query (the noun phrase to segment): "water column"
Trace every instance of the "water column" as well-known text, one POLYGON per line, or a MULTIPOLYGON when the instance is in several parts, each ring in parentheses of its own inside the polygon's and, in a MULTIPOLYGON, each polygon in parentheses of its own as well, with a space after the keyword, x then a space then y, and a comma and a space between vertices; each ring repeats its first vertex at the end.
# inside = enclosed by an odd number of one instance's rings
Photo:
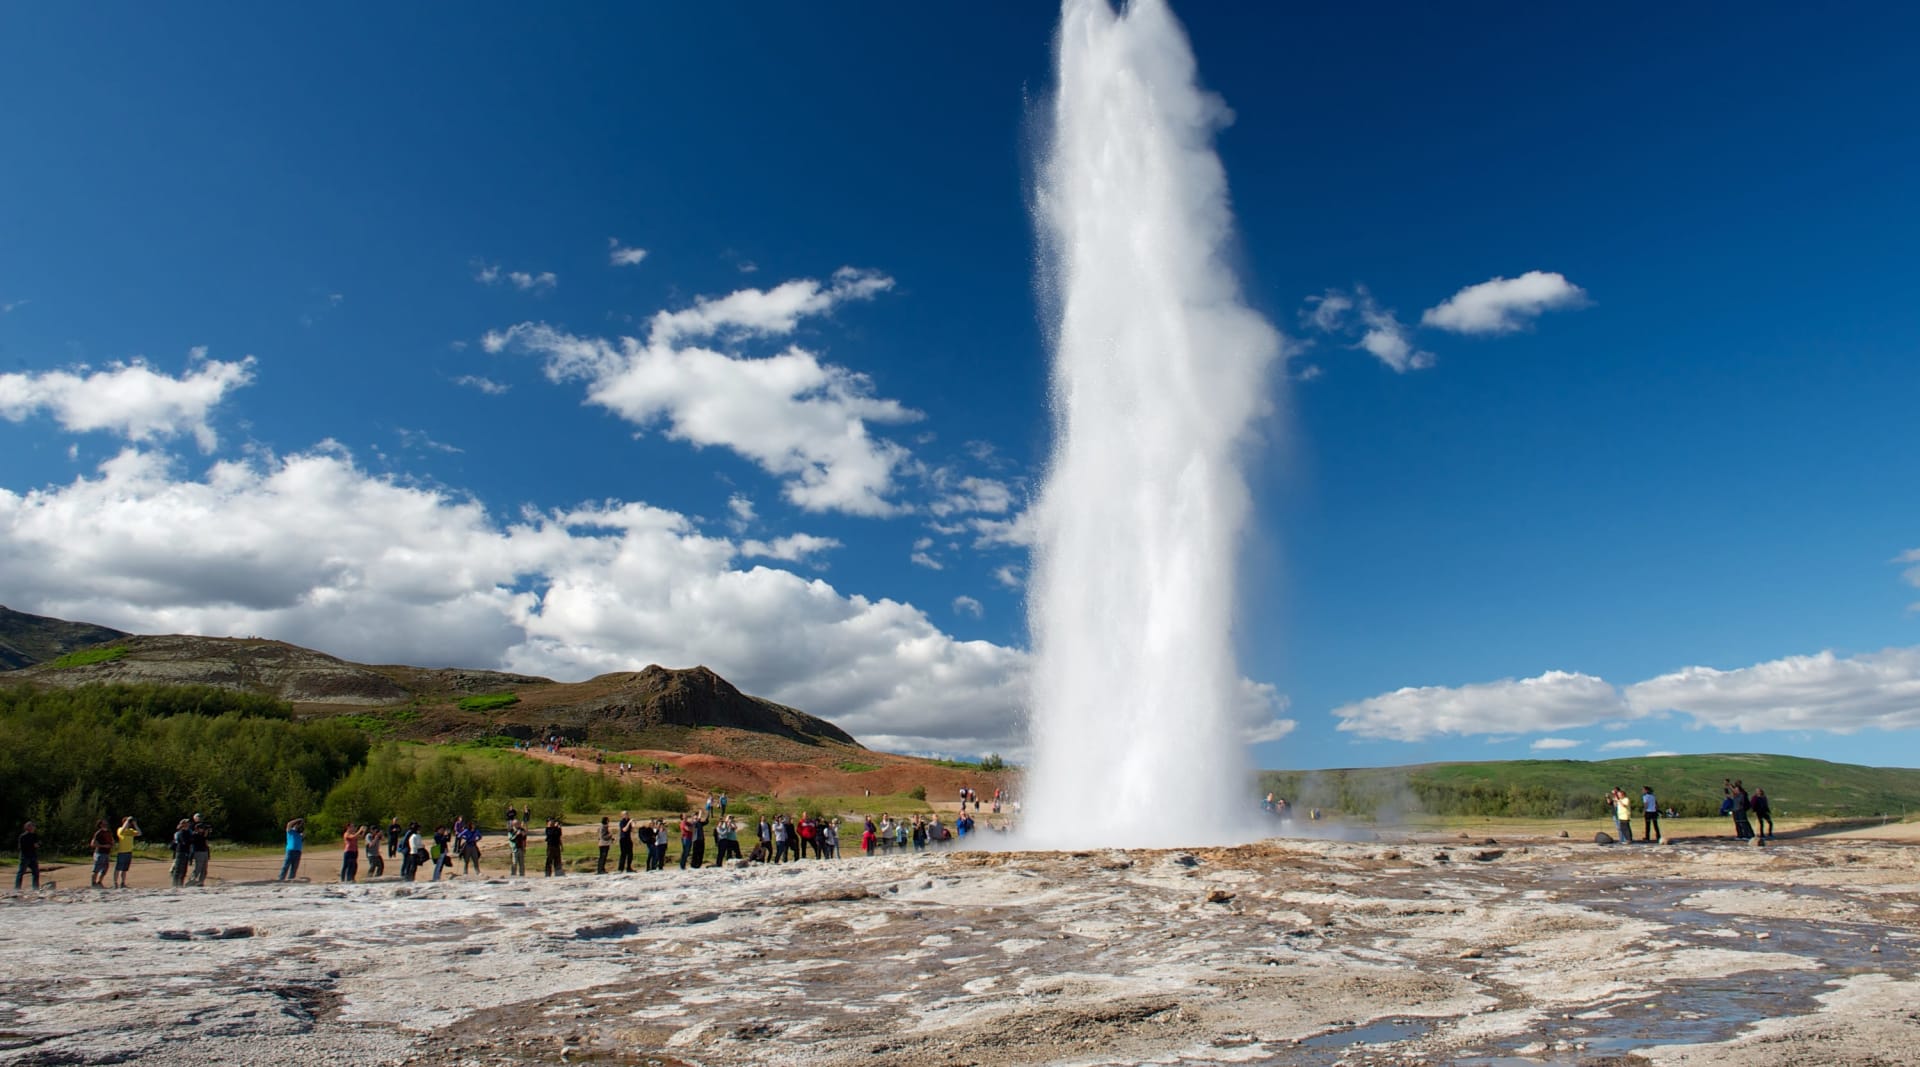
POLYGON ((1236 555, 1251 504, 1238 461, 1255 422, 1269 410, 1269 371, 1280 350, 1278 332, 1246 306, 1228 255, 1234 229, 1226 179, 1212 137, 1232 116, 1220 99, 1202 89, 1186 34, 1163 0, 1135 0, 1118 16, 1105 0, 1065 0, 1058 40, 1058 86, 1051 108, 1049 147, 1038 177, 1033 211, 1042 249, 1039 285, 1052 325, 1055 446, 1035 515, 1039 529, 1028 603, 1035 655, 1030 708, 1034 757, 1026 788, 1024 837, 1038 847, 1196 843, 1249 836, 1253 805, 1232 639, 1236 555))

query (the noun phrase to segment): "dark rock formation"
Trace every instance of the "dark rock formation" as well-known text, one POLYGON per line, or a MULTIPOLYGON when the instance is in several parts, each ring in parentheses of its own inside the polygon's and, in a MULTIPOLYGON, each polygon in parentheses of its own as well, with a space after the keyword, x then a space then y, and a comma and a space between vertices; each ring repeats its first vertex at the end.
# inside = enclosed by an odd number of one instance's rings
POLYGON ((575 703, 568 709, 597 725, 636 731, 659 726, 716 726, 777 735, 808 743, 828 741, 857 745, 852 736, 825 720, 773 702, 743 694, 730 683, 705 666, 676 670, 654 665, 642 671, 604 675, 585 683, 583 687, 614 687, 611 692, 575 703))

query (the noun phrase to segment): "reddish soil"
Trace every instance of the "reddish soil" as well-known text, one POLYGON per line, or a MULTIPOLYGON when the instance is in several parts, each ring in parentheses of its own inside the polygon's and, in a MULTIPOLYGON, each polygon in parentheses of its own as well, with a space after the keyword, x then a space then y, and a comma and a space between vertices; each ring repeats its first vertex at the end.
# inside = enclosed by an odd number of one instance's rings
MULTIPOLYGON (((705 746, 723 751, 683 752, 660 749, 640 749, 608 754, 608 763, 624 761, 638 764, 642 776, 687 791, 691 799, 718 791, 740 797, 764 795, 776 798, 876 795, 904 795, 916 786, 924 787, 930 805, 956 807, 961 787, 973 788, 987 803, 996 788, 1015 786, 1013 772, 987 772, 943 766, 924 759, 836 746, 816 752, 799 745, 784 746, 796 751, 778 753, 789 758, 761 758, 725 753, 726 749, 741 747, 766 749, 765 739, 748 734, 730 737, 736 731, 702 731, 705 746), (665 763, 672 768, 664 774, 652 774, 648 764, 665 763), (848 771, 841 764, 861 765, 875 769, 848 771)), ((536 748, 526 753, 535 758, 595 771, 600 765, 596 749, 564 748, 557 754, 536 748)))

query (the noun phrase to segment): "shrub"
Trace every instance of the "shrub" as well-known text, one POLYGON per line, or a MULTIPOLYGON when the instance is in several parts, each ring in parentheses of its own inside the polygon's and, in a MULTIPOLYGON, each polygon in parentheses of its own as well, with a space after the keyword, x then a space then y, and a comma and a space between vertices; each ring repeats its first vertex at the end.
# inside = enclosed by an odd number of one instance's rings
POLYGON ((66 669, 113 661, 123 658, 128 652, 125 646, 108 646, 82 649, 70 652, 55 659, 48 665, 53 669, 66 669))
POLYGON ((926 799, 926 788, 922 785, 916 785, 906 794, 913 799, 924 802, 926 799))
POLYGON ((836 765, 840 771, 847 773, 860 773, 874 771, 880 769, 878 765, 867 764, 854 761, 843 761, 836 765))
POLYGON ((518 703, 520 699, 514 692, 497 692, 471 696, 459 700, 456 706, 462 711, 488 711, 511 706, 518 703))

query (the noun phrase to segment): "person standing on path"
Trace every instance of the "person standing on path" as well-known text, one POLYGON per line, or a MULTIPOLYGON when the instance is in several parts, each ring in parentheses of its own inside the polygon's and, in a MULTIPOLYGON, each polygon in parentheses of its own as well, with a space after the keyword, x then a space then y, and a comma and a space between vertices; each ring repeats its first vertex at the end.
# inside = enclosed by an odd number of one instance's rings
POLYGON ((111 860, 115 837, 104 818, 97 821, 96 828, 90 840, 90 846, 93 856, 93 865, 90 883, 91 887, 105 887, 105 881, 111 860))
POLYGON ((1771 838, 1775 836, 1775 830, 1771 812, 1770 801, 1762 788, 1756 788, 1749 801, 1755 827, 1761 838, 1771 838))
POLYGON ((304 819, 296 818, 286 823, 286 855, 277 880, 286 882, 296 877, 304 845, 304 819))
POLYGON ((198 888, 205 886, 210 859, 210 849, 211 827, 201 817, 199 813, 195 813, 191 826, 192 870, 191 883, 198 888))
POLYGON ((1750 798, 1742 783, 1736 780, 1732 787, 1732 798, 1733 802, 1732 815, 1737 839, 1743 841, 1750 839, 1755 835, 1748 818, 1751 808, 1750 798))
POLYGON ((383 833, 376 821, 362 826, 362 840, 366 856, 366 866, 369 879, 384 875, 383 842, 383 833))
POLYGON ((559 876, 564 874, 562 855, 563 828, 557 818, 550 817, 545 828, 545 877, 559 876))
POLYGON ((24 823, 23 830, 18 839, 19 868, 16 874, 15 891, 20 890, 24 879, 30 874, 32 887, 37 891, 40 887, 40 874, 38 854, 39 837, 35 823, 30 820, 24 823))
POLYGON ((344 829, 342 840, 343 844, 342 861, 339 880, 344 883, 354 883, 357 879, 358 861, 361 844, 362 832, 349 822, 344 829))
POLYGON ((113 883, 115 888, 128 888, 128 878, 132 859, 135 840, 143 835, 134 817, 130 815, 125 817, 116 834, 113 883))
POLYGON ((1655 794, 1651 786, 1643 786, 1643 793, 1641 797, 1644 815, 1643 820, 1643 839, 1648 842, 1656 842, 1662 839, 1660 828, 1660 811, 1655 794))
POLYGON ((607 866, 609 853, 613 845, 613 834, 609 817, 603 815, 598 832, 597 844, 598 852, 596 873, 603 875, 607 873, 607 866))
POLYGON ((618 873, 633 873, 634 834, 635 826, 627 811, 621 811, 618 826, 618 873))
POLYGON ((172 862, 170 868, 170 882, 173 887, 180 887, 185 884, 192 855, 192 843, 191 822, 187 819, 180 819, 171 840, 172 852, 172 862))
POLYGON ((387 858, 397 858, 399 848, 403 841, 402 826, 397 815, 391 818, 387 831, 387 858))
POLYGON ((1632 819, 1632 807, 1628 796, 1622 788, 1616 786, 1610 795, 1617 832, 1622 843, 1632 843, 1631 823, 1632 819))
POLYGON ((528 841, 528 832, 524 823, 515 819, 509 824, 508 837, 510 856, 510 876, 524 877, 526 873, 526 852, 528 841))

